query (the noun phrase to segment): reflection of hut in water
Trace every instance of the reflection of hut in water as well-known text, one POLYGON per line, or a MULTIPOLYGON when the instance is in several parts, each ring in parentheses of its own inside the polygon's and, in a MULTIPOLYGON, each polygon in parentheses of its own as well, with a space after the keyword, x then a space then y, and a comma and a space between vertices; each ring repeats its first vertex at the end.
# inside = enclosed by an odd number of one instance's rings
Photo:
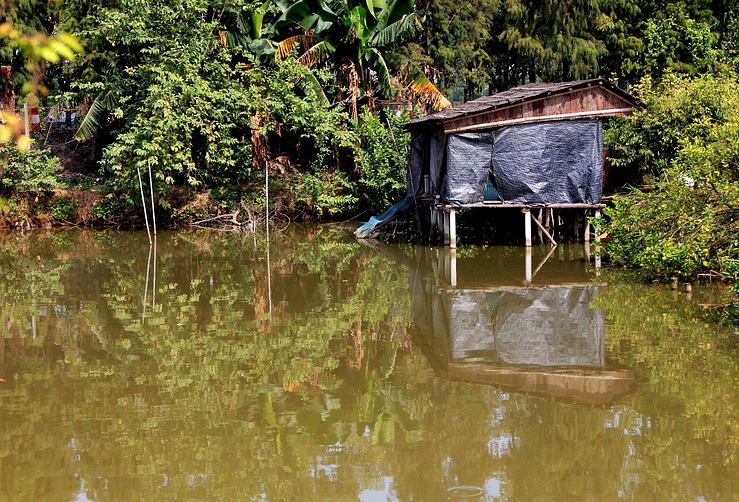
MULTIPOLYGON (((605 285, 593 282, 587 259, 570 260, 574 245, 553 260, 549 254, 533 276, 523 272, 531 252, 520 248, 492 248, 473 258, 457 258, 455 250, 416 248, 417 258, 408 261, 415 339, 438 372, 453 380, 490 384, 511 391, 543 395, 577 402, 604 404, 627 391, 635 379, 631 370, 609 368, 605 356, 605 319, 603 311, 590 306, 605 285), (449 269, 457 270, 453 285, 448 273, 449 269)), ((387 246, 382 248, 398 256, 397 252, 387 246)))

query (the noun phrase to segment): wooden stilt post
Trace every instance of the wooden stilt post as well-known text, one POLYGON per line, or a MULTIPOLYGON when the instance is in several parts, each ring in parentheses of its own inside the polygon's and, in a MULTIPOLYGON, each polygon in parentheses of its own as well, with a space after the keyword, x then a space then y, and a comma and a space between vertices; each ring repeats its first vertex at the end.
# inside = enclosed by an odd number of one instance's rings
POLYGON ((450 224, 450 214, 449 210, 445 209, 442 213, 443 237, 443 245, 450 245, 451 241, 450 224))
POLYGON ((585 223, 584 224, 584 240, 586 243, 590 241, 590 232, 591 230, 589 221, 589 217, 590 211, 586 209, 584 212, 585 223))
POLYGON ((429 237, 429 243, 433 243, 432 239, 434 235, 435 231, 438 227, 437 214, 436 206, 432 204, 429 209, 430 213, 429 237))
POLYGON ((456 229, 456 210, 452 209, 449 214, 449 218, 450 248, 452 249, 456 249, 457 240, 456 229))
POLYGON ((531 213, 529 208, 524 208, 524 216, 525 238, 525 247, 532 247, 531 219, 531 213))
POLYGON ((543 219, 543 209, 541 208, 537 210, 536 222, 537 224, 537 230, 538 242, 539 244, 543 243, 544 239, 543 233, 542 231, 543 227, 542 223, 543 219))

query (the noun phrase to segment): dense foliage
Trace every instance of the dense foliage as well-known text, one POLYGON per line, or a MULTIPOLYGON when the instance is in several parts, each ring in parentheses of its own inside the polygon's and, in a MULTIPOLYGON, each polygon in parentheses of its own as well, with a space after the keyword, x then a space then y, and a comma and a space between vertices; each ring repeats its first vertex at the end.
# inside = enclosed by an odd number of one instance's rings
POLYGON ((266 165, 277 212, 320 218, 384 208, 403 194, 408 136, 394 116, 392 124, 376 112, 382 107, 396 111, 411 103, 416 111, 446 106, 446 97, 461 100, 531 82, 604 76, 640 95, 647 107, 629 120, 614 121, 607 133, 614 168, 637 168, 658 178, 656 193, 620 200, 611 212, 612 257, 661 272, 690 274, 711 269, 731 272, 734 241, 729 237, 733 227, 732 90, 738 56, 737 3, 732 0, 695 0, 686 2, 617 0, 579 0, 568 3, 535 3, 518 0, 476 0, 461 5, 450 0, 240 1, 224 4, 211 0, 137 2, 133 0, 77 1, 60 4, 4 3, 0 16, 16 47, 27 47, 26 52, 0 51, 0 63, 12 65, 16 94, 23 97, 23 84, 36 81, 52 92, 44 103, 69 103, 82 118, 76 138, 95 142, 92 151, 113 193, 96 212, 106 215, 139 207, 138 172, 152 169, 159 210, 175 220, 197 220, 218 214, 261 209, 266 165), (69 44, 48 55, 53 30, 75 34, 84 44, 83 56, 72 61, 69 44), (708 168, 726 185, 720 185, 704 182, 708 168), (43 82, 30 71, 48 65, 43 82), (655 223, 657 214, 667 215, 664 229, 655 223), (695 179, 695 190, 686 190, 684 180, 695 179), (45 42, 32 51, 34 36, 45 42))
POLYGON ((739 268, 739 78, 736 74, 728 72, 720 76, 705 76, 695 79, 668 75, 659 88, 645 87, 642 95, 648 107, 614 125, 607 140, 610 144, 615 167, 624 167, 635 164, 656 176, 656 189, 644 192, 635 189, 629 195, 615 198, 613 207, 605 211, 611 222, 606 226, 613 240, 607 248, 612 258, 623 263, 642 267, 655 274, 690 276, 717 270, 736 280, 739 268))

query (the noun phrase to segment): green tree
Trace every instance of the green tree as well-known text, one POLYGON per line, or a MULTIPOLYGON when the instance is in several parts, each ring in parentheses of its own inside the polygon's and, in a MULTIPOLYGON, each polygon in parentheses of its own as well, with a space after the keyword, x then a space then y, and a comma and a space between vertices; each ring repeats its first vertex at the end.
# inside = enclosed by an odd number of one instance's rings
POLYGON ((736 280, 739 272, 739 136, 739 90, 737 74, 730 73, 717 77, 708 75, 693 79, 667 74, 658 89, 646 88, 644 94, 647 108, 617 122, 605 137, 614 154, 613 166, 639 165, 656 176, 656 190, 645 193, 635 190, 630 195, 614 198, 614 207, 605 211, 611 222, 606 226, 613 240, 606 247, 613 259, 629 265, 643 267, 653 274, 690 276, 696 273, 714 271, 720 272, 736 280))
POLYGON ((486 90, 489 84, 494 78, 495 67, 494 60, 497 55, 489 51, 493 36, 494 21, 500 14, 498 0, 477 0, 470 2, 457 2, 440 0, 425 2, 426 20, 424 24, 424 35, 428 53, 433 62, 433 66, 439 77, 442 87, 447 90, 459 86, 463 88, 463 97, 465 101, 474 98, 478 88, 486 90))

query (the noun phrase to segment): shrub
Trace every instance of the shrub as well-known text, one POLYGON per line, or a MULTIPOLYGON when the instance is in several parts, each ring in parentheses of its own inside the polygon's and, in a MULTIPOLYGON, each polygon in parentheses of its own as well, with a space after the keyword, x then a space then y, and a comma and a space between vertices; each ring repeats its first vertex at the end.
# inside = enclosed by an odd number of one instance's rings
POLYGON ((0 144, 0 187, 7 190, 40 191, 56 188, 60 186, 56 176, 60 168, 58 158, 51 156, 49 149, 32 148, 24 152, 16 148, 14 144, 0 144))
POLYGON ((646 166, 659 172, 654 192, 645 193, 635 190, 628 196, 615 198, 613 207, 605 211, 611 222, 606 224, 613 241, 606 247, 612 258, 625 264, 643 267, 654 274, 679 275, 687 276, 710 270, 719 271, 737 280, 739 257, 739 77, 733 73, 719 77, 705 76, 695 79, 671 78, 669 88, 651 95, 648 108, 623 125, 623 132, 629 132, 644 143, 649 154, 642 158, 646 166), (663 138, 656 133, 661 129, 663 138))

